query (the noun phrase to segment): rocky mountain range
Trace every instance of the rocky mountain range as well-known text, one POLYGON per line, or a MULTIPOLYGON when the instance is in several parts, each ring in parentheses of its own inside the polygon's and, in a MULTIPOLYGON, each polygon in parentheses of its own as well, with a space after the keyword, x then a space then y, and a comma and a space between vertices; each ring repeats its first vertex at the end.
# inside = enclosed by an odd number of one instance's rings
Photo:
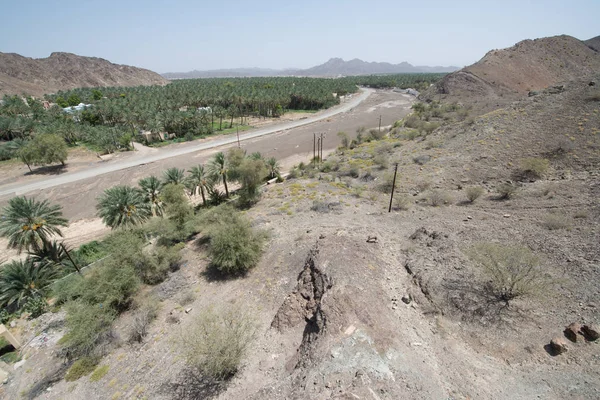
POLYGON ((6 94, 23 94, 40 96, 48 93, 81 87, 154 85, 166 84, 167 80, 156 73, 145 69, 124 65, 115 64, 101 58, 80 56, 71 53, 55 52, 48 57, 36 59, 22 56, 14 53, 0 53, 0 96, 6 94))
POLYGON ((188 72, 176 72, 161 74, 168 79, 184 79, 218 77, 253 77, 276 76, 295 76, 318 77, 333 77, 341 75, 362 75, 383 74, 406 73, 445 72, 452 72, 458 70, 460 67, 451 66, 447 67, 437 66, 433 67, 425 66, 414 66, 406 62, 395 64, 384 62, 368 62, 358 59, 354 59, 347 61, 340 58, 332 58, 325 63, 306 69, 280 69, 282 70, 255 68, 223 69, 202 71, 196 70, 188 72))

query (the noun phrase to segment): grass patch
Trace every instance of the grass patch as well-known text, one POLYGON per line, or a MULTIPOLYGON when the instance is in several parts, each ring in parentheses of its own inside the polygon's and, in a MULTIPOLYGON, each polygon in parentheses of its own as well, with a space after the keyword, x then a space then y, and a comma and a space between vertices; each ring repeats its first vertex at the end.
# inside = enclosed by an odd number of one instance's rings
POLYGON ((65 381, 69 382, 77 380, 82 377, 88 375, 94 371, 99 361, 98 357, 82 357, 73 363, 67 372, 65 376, 65 381))
POLYGON ((107 374, 109 370, 109 366, 107 365, 104 365, 97 367, 93 372, 90 377, 89 380, 93 382, 96 382, 100 380, 107 374))

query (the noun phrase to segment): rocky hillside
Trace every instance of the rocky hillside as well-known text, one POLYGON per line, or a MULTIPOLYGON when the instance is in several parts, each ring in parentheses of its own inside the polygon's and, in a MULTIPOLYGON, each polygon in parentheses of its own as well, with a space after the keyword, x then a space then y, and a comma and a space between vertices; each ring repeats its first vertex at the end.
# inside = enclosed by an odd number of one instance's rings
POLYGON ((600 52, 600 36, 596 36, 598 37, 595 37, 585 41, 584 43, 589 47, 593 49, 598 52, 600 52))
POLYGON ((101 58, 79 56, 74 54, 55 52, 47 58, 36 59, 26 57, 13 53, 0 53, 0 95, 9 94, 27 94, 39 96, 48 93, 80 87, 159 85, 168 83, 165 79, 156 73, 145 69, 123 65, 114 64, 101 58))
POLYGON ((515 98, 532 91, 536 91, 558 83, 587 76, 600 70, 600 54, 594 51, 583 42, 570 36, 563 35, 552 37, 522 41, 510 48, 490 51, 478 62, 446 76, 441 82, 424 94, 424 98, 431 99, 437 96, 460 101, 466 100, 473 102, 480 100, 490 101, 515 98))

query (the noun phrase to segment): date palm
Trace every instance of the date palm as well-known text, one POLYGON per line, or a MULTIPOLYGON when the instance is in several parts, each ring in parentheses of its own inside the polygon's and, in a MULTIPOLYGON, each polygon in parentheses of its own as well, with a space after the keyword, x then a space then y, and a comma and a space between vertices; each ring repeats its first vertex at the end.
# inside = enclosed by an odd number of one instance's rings
POLYGON ((163 185, 158 178, 154 176, 151 176, 146 178, 141 179, 138 183, 141 189, 145 202, 149 204, 153 216, 162 216, 164 211, 164 206, 161 200, 159 195, 163 185))
POLYGON ((3 266, 0 272, 0 305, 10 305, 16 302, 19 307, 28 301, 31 297, 44 296, 48 287, 58 276, 58 270, 48 265, 37 265, 29 258, 25 260, 17 260, 3 266))
POLYGON ((48 242, 53 235, 63 236, 59 226, 68 226, 68 220, 62 216, 61 206, 57 205, 51 205, 48 200, 38 201, 32 198, 26 198, 24 195, 10 199, 8 206, 4 208, 0 217, 0 235, 8 238, 9 242, 9 247, 17 249, 19 253, 24 250, 36 250, 41 248, 45 242, 48 242))
POLYGON ((228 165, 227 158, 223 152, 218 152, 213 158, 208 165, 209 173, 213 178, 216 182, 218 179, 222 179, 226 194, 226 197, 229 197, 228 187, 227 185, 228 165))
POLYGON ((206 201, 205 192, 213 183, 211 178, 206 170, 204 165, 197 165, 188 170, 190 174, 189 176, 194 185, 195 189, 199 188, 203 201, 203 205, 206 205, 206 201))
POLYGON ((165 185, 168 184, 175 184, 175 185, 183 183, 184 177, 185 172, 184 169, 179 169, 174 167, 166 170, 163 174, 163 180, 165 185))
POLYGON ((268 159, 267 159, 265 163, 269 172, 269 174, 270 178, 274 178, 279 175, 280 171, 280 166, 276 158, 272 157, 268 159))
POLYGON ((120 228, 129 228, 144 223, 151 215, 151 209, 150 205, 144 201, 144 196, 138 189, 128 186, 116 186, 105 190, 99 199, 97 206, 98 214, 102 219, 105 224, 113 229, 120 228))

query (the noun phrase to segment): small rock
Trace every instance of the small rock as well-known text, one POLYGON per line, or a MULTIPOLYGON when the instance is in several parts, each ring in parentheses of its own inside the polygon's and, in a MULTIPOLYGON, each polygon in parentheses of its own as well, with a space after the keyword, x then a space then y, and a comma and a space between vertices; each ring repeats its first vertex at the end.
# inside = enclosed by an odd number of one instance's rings
POLYGON ((322 233, 319 237, 319 239, 324 239, 326 236, 323 234, 322 233))
POLYGON ((581 328, 582 328, 581 324, 577 323, 574 322, 567 326, 564 331, 564 334, 566 338, 573 342, 577 342, 578 337, 577 335, 581 333, 581 328))
POLYGON ((469 215, 468 214, 467 219, 471 220, 472 218, 473 217, 469 215))
POLYGON ((191 308, 186 308, 185 311, 186 314, 190 312, 191 312, 192 308, 190 307, 191 308))
POLYGON ((594 341, 600 338, 600 330, 598 326, 592 325, 585 325, 581 328, 581 332, 584 336, 586 340, 590 341, 594 341))
POLYGON ((367 243, 377 243, 378 241, 378 240, 377 236, 368 236, 367 241, 367 243))
POLYGON ((412 300, 409 295, 405 295, 400 299, 406 304, 410 304, 412 300))
POLYGON ((508 218, 512 216, 509 214, 504 214, 503 216, 504 218, 508 218))
POLYGON ((567 345, 563 338, 559 337, 555 337, 557 338, 552 339, 550 343, 550 347, 553 352, 558 355, 563 353, 567 351, 567 345))

